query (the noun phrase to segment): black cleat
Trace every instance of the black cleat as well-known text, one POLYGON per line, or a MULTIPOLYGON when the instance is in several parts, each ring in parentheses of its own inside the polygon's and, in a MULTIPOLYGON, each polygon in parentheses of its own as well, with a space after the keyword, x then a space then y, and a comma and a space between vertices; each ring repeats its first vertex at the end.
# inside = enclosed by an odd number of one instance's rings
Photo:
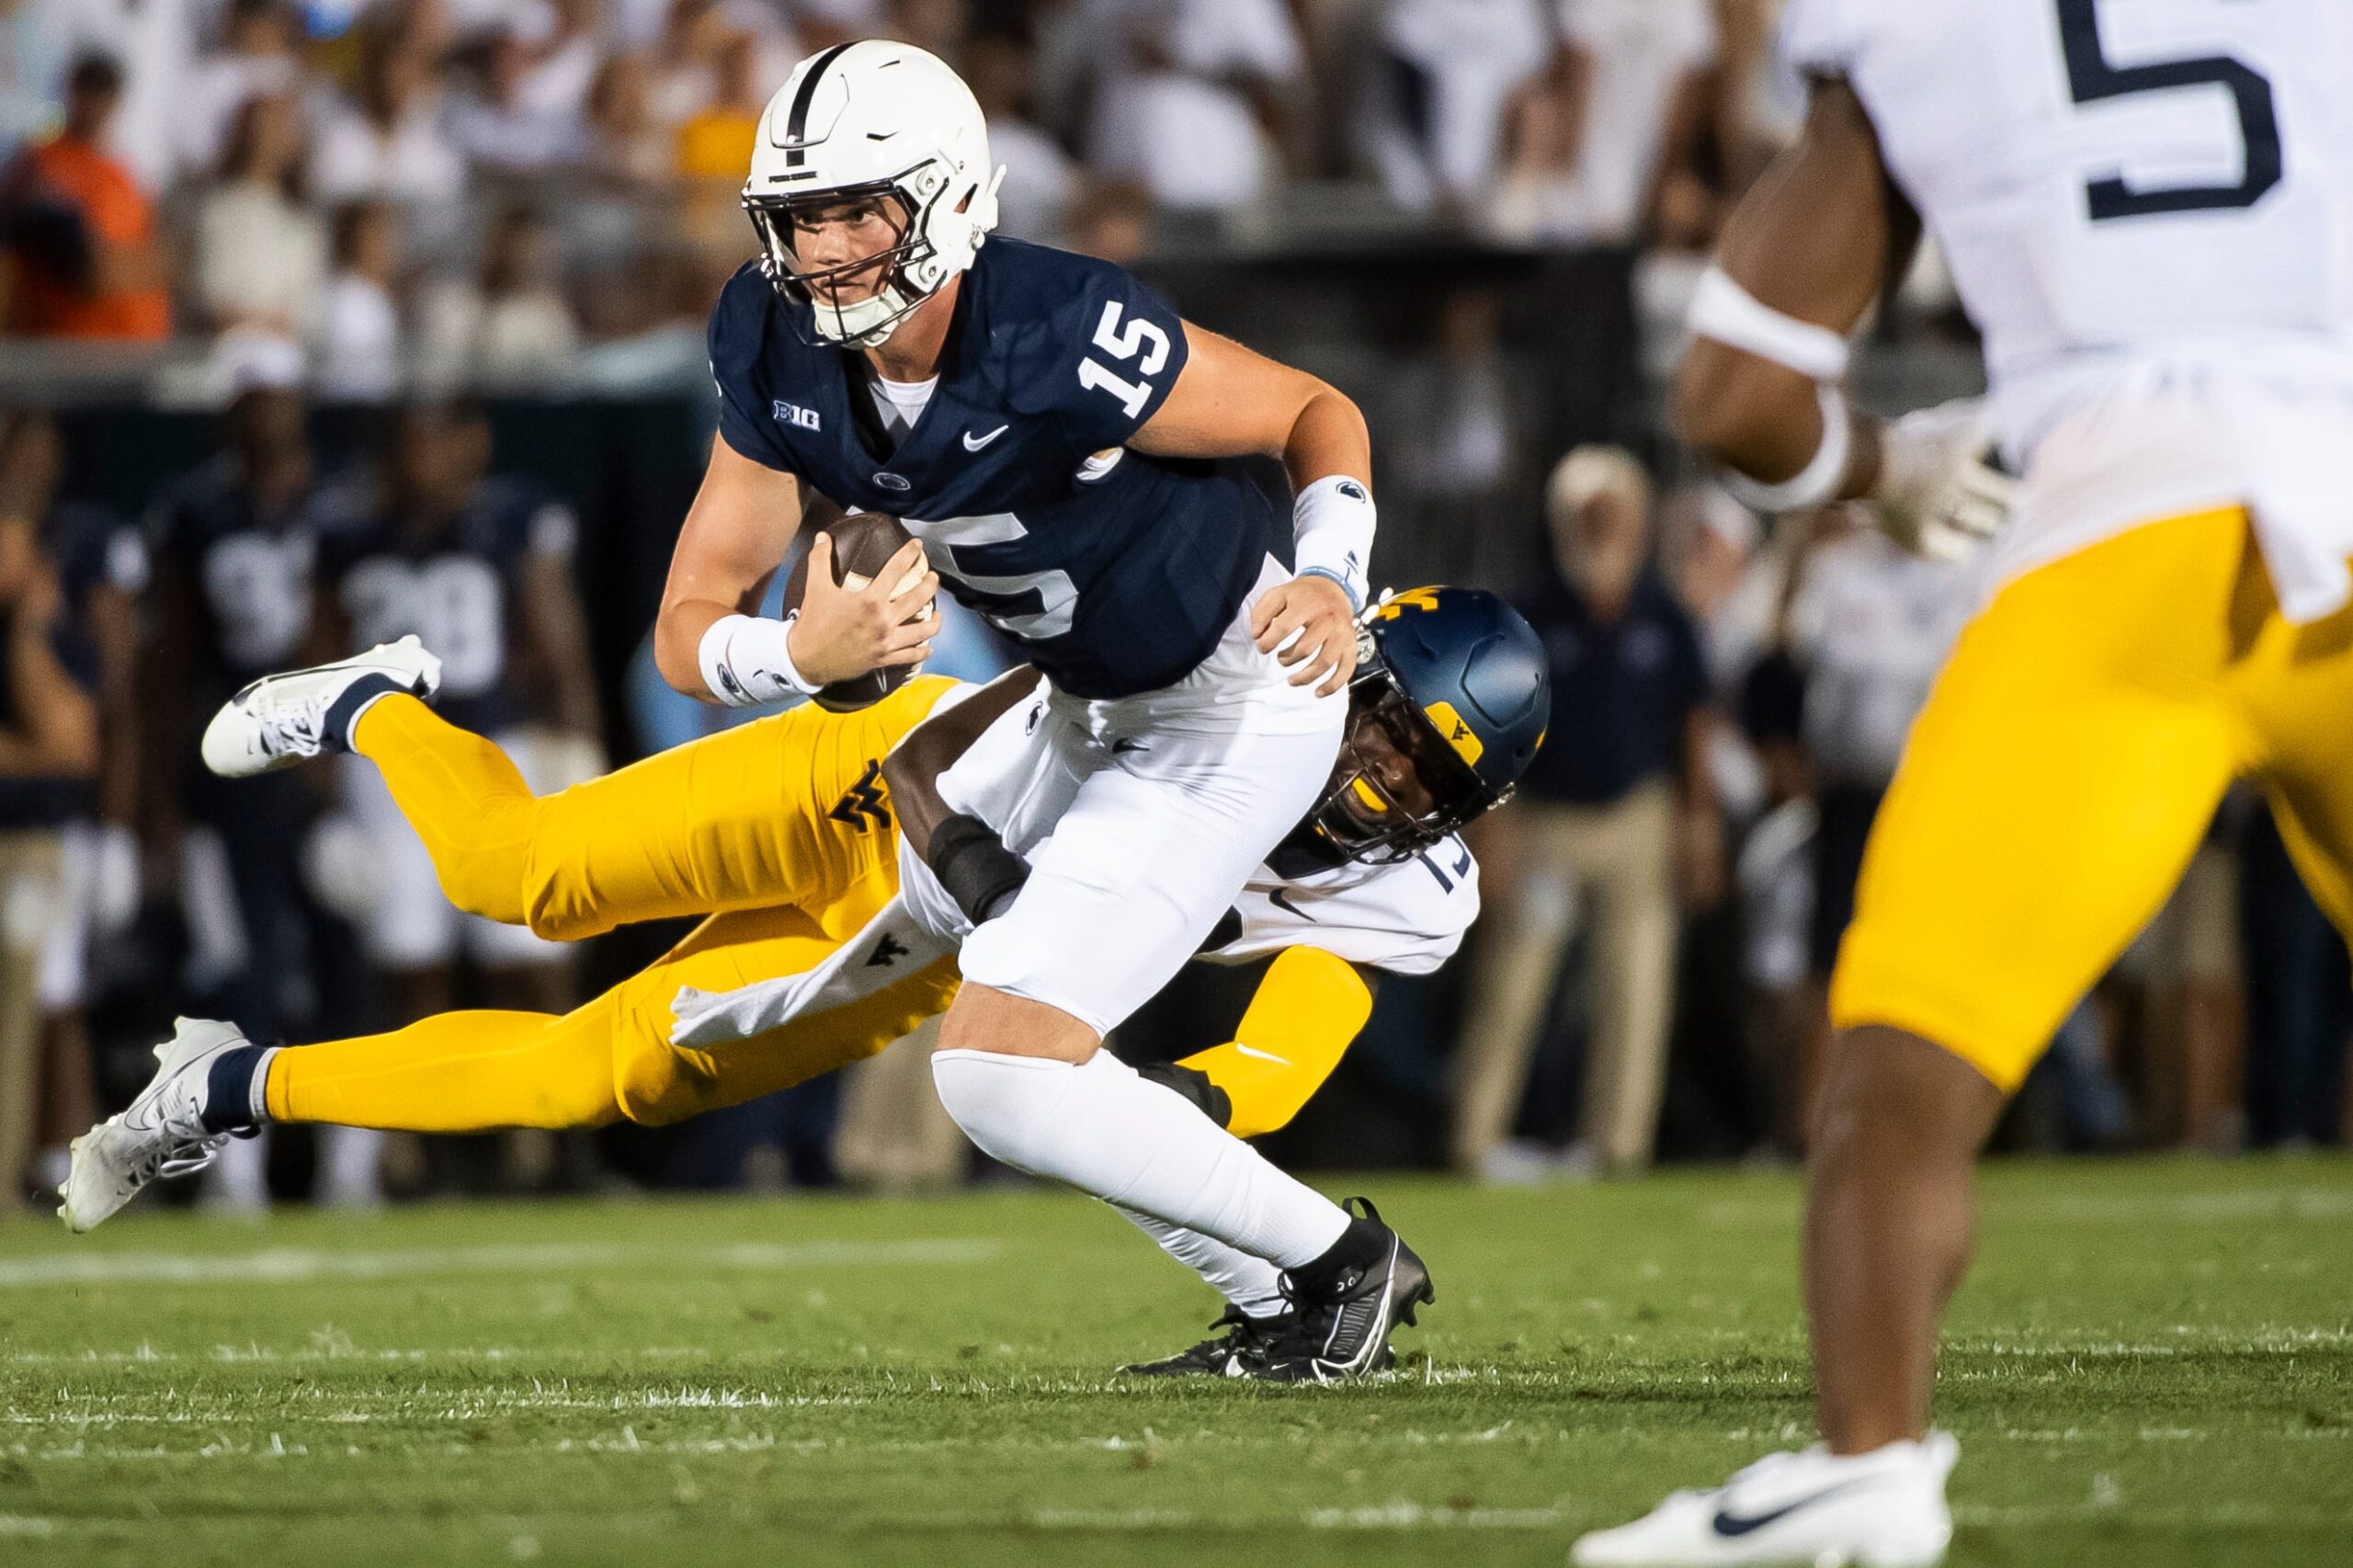
POLYGON ((1248 1358, 1289 1335, 1296 1325, 1296 1314, 1287 1312, 1264 1319, 1252 1319, 1231 1304, 1212 1326, 1225 1331, 1165 1359, 1126 1365, 1120 1369, 1123 1375, 1147 1377, 1205 1376, 1245 1377, 1248 1358))
POLYGON ((1395 1359, 1387 1341, 1397 1325, 1415 1324, 1417 1306, 1436 1300, 1425 1264, 1380 1217, 1370 1201, 1354 1197, 1346 1205, 1362 1211, 1325 1257, 1283 1276, 1280 1288, 1297 1314, 1290 1331, 1248 1356, 1242 1364, 1245 1374, 1270 1381, 1330 1381, 1389 1369, 1395 1359))

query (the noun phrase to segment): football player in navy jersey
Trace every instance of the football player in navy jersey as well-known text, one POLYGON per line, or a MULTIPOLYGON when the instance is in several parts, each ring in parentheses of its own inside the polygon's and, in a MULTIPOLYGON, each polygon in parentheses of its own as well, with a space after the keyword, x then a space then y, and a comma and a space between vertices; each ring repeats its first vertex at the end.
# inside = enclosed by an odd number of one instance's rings
MULTIPOLYGON (((152 632, 142 686, 152 724, 149 749, 161 762, 151 773, 159 851, 192 869, 184 893, 200 907, 212 893, 223 862, 241 937, 213 945, 214 961, 229 966, 223 1000, 243 1027, 260 1039, 282 1035, 289 1006, 307 986, 313 912, 302 892, 298 853, 316 805, 312 790, 298 780, 273 780, 262 792, 229 792, 199 767, 191 720, 245 684, 312 648, 321 475, 308 437, 301 349, 290 342, 253 337, 224 351, 224 367, 235 394, 228 411, 226 449, 164 488, 145 525, 153 561, 152 632), (190 824, 217 838, 221 854, 182 854, 182 812, 190 824)), ((219 922, 197 918, 190 926, 201 945, 219 922)))
MULTIPOLYGON (((199 990, 218 993, 222 1007, 254 1039, 280 1039, 298 1028, 342 969, 357 961, 347 931, 313 900, 302 873, 302 849, 321 805, 317 790, 301 778, 273 778, 260 791, 230 790, 198 763, 191 718, 292 657, 318 650, 314 598, 324 499, 333 487, 310 444, 302 351, 292 341, 242 332, 223 336, 215 367, 232 392, 223 451, 163 489, 147 517, 153 629, 139 685, 152 728, 147 783, 158 860, 176 877, 194 950, 189 965, 199 990)), ((239 1208, 266 1201, 262 1144, 240 1142, 214 1174, 211 1198, 239 1208)))
POLYGON ((963 988, 944 1023, 933 1070, 944 1106, 990 1155, 1253 1252, 1287 1270, 1332 1332, 1335 1366, 1370 1361, 1400 1306, 1430 1291, 1421 1262, 1372 1216, 1355 1220, 1100 1051, 1101 1037, 1164 985, 1224 914, 1254 868, 1314 802, 1338 747, 1374 523, 1367 426, 1354 403, 1320 381, 1185 323, 1156 294, 1112 265, 1010 240, 990 243, 998 179, 983 119, 967 86, 937 58, 903 44, 865 40, 803 60, 763 113, 744 197, 762 253, 727 285, 710 324, 721 433, 678 541, 656 630, 657 661, 673 686, 722 704, 761 702, 925 656, 928 625, 912 620, 936 582, 1017 642, 1054 689, 1024 760, 1081 781, 1056 803, 1020 895, 962 946, 963 988), (901 518, 916 540, 870 585, 836 589, 822 535, 796 621, 748 614, 791 543, 810 494, 901 518), (1279 456, 1294 488, 1290 569, 1269 553, 1279 517, 1217 459, 1279 456))
MULTIPOLYGON (((561 752, 595 742, 601 730, 582 610, 570 574, 577 522, 570 508, 524 481, 491 475, 488 420, 472 405, 416 404, 397 413, 382 468, 338 488, 321 545, 321 624, 339 654, 416 634, 442 661, 441 708, 455 724, 496 740, 538 792, 551 792, 602 767, 563 766, 561 752)), ((357 764, 346 771, 342 799, 375 852, 374 903, 358 923, 371 960, 395 978, 403 1022, 454 1005, 454 961, 462 953, 535 994, 513 998, 515 1005, 562 1010, 563 948, 507 926, 462 915, 442 895, 426 852, 369 767, 357 764)))
MULTIPOLYGON (((443 710, 461 727, 494 739, 535 791, 550 793, 602 770, 598 706, 588 660, 584 616, 571 576, 577 520, 570 508, 525 481, 490 474, 491 434, 485 415, 473 404, 414 403, 394 415, 383 463, 338 486, 327 502, 320 548, 320 642, 341 654, 416 635, 441 657, 443 710)), ((313 866, 333 866, 336 909, 351 920, 370 963, 386 977, 396 1025, 444 1012, 457 1004, 460 960, 470 962, 492 1006, 563 1013, 578 991, 576 951, 529 931, 461 912, 442 894, 429 854, 373 768, 351 757, 338 780, 343 833, 326 841, 351 853, 314 856, 313 866)), ((374 1160, 350 1139, 336 1144, 338 1195, 354 1200, 375 1191, 374 1160)))

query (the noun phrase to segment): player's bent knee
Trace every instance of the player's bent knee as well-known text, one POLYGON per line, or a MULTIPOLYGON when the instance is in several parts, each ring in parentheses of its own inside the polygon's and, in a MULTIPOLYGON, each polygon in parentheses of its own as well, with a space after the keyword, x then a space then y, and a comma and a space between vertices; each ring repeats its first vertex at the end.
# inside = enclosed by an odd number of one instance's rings
POLYGON ((966 982, 942 1022, 938 1050, 985 1052, 1077 1063, 1089 1059, 1100 1046, 1102 1037, 1086 1023, 1063 1009, 975 983, 966 982))
POLYGON ((1834 1043, 1814 1135, 1816 1156, 1828 1163, 1867 1144, 1891 1146, 1914 1158, 1929 1161, 1972 1158, 1997 1119, 2008 1096, 1967 1057, 1933 1039, 1892 1026, 1863 1026, 1842 1029, 1834 1043))

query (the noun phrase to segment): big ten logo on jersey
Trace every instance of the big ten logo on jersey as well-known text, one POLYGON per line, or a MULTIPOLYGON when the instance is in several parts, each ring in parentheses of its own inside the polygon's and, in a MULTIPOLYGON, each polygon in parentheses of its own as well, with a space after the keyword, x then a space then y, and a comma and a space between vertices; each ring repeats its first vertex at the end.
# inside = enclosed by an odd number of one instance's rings
POLYGON ((220 539, 205 552, 200 569, 207 605, 218 631, 222 655, 233 665, 251 669, 284 665, 308 632, 312 622, 315 541, 307 532, 276 536, 242 531, 220 539))
POLYGON ((1130 419, 1140 414, 1155 391, 1148 379, 1164 368, 1171 349, 1170 338, 1159 325, 1141 317, 1123 320, 1123 308, 1117 300, 1107 301, 1093 335, 1093 346, 1133 371, 1138 379, 1131 381, 1089 355, 1080 360, 1076 372, 1082 387, 1105 392, 1118 399, 1130 419))
POLYGON ((491 562, 473 556, 445 554, 416 562, 396 557, 376 557, 363 561, 345 576, 340 594, 341 605, 351 621, 355 646, 366 647, 415 633, 442 661, 442 689, 452 697, 478 696, 494 687, 505 674, 506 652, 506 588, 500 574, 491 562))
POLYGON ((821 417, 817 410, 779 399, 772 402, 772 415, 776 422, 796 428, 817 432, 822 430, 821 417))

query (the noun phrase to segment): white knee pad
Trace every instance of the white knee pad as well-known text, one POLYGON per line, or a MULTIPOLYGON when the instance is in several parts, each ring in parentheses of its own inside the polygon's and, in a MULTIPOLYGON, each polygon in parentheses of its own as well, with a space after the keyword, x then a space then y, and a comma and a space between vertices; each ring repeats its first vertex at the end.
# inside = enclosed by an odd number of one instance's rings
MULTIPOLYGON (((975 1146, 992 1158, 1030 1174, 1071 1179, 1056 1165, 1039 1145, 1038 1130, 1050 1125, 1081 1069, 1063 1061, 952 1048, 935 1051, 931 1060, 935 1085, 941 1105, 975 1146)), ((1097 1060, 1110 1061, 1108 1053, 1098 1051, 1097 1060)))

